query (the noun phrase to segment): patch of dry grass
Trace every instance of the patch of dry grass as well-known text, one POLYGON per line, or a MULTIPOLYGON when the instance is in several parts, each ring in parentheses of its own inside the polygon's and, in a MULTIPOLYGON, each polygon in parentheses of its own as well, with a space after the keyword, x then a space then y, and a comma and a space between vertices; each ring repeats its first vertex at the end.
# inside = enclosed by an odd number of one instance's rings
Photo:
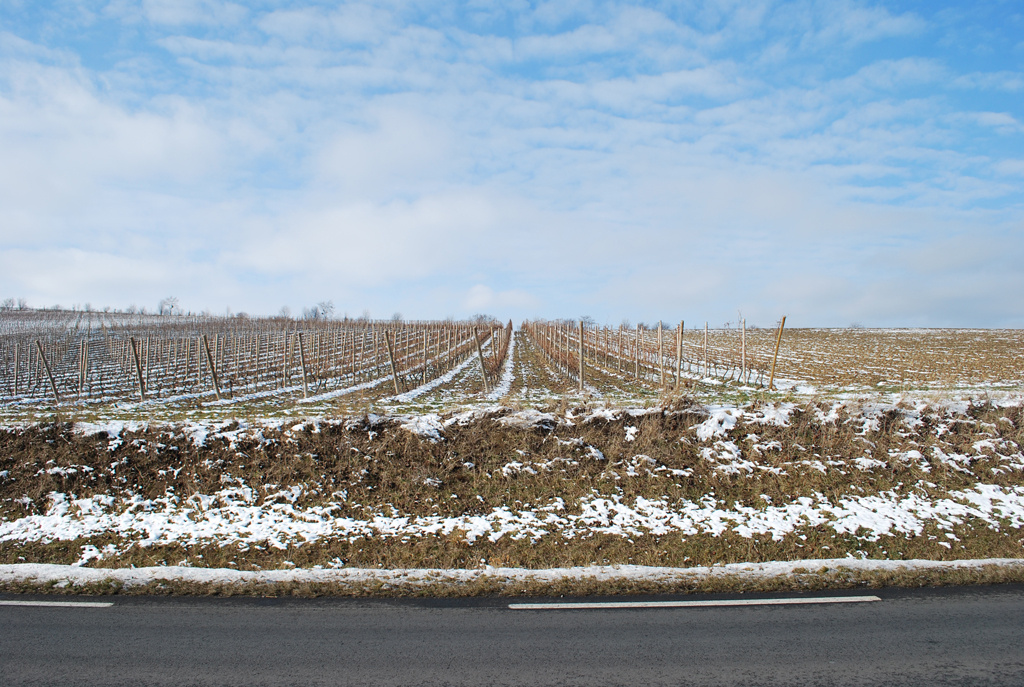
MULTIPOLYGON (((729 435, 751 470, 728 474, 701 454, 716 441, 698 442, 693 428, 707 418, 702 409, 683 398, 669 409, 636 417, 579 421, 589 410, 576 407, 574 423, 523 429, 501 426, 498 414, 447 427, 442 441, 433 442, 402 429, 396 421, 361 418, 290 432, 269 429, 239 434, 233 446, 223 437, 199 447, 172 426, 122 433, 119 444, 104 436, 83 437, 58 424, 0 433, 0 517, 8 521, 45 511, 51 491, 82 498, 97 494, 151 498, 213 493, 238 479, 254 489, 258 504, 280 498, 281 490, 298 485, 297 509, 337 503, 336 516, 360 518, 371 512, 397 512, 413 516, 485 514, 496 508, 527 510, 561 498, 570 512, 596 493, 631 502, 638 498, 693 502, 711 494, 725 507, 779 505, 819 493, 835 502, 846 496, 888 493, 938 498, 979 483, 1018 486, 1023 477, 993 450, 972 448, 982 440, 1019 455, 1022 442, 1022 409, 975 405, 964 416, 925 412, 920 418, 897 408, 877 418, 877 428, 862 416, 841 412, 834 421, 821 421, 822 408, 812 405, 793 413, 788 426, 740 423, 729 435), (966 473, 935 459, 933 449, 974 456, 966 473), (851 462, 864 456, 883 462, 882 468, 856 469, 851 462), (915 449, 925 458, 909 462, 898 457, 915 449), (531 467, 532 472, 504 470, 511 462, 531 467), (600 451, 605 460, 594 460, 592 449, 600 451)), ((630 536, 594 533, 569 539, 554 534, 537 539, 466 540, 462 533, 408 539, 388 538, 328 539, 276 548, 268 543, 241 547, 211 540, 200 545, 130 546, 111 534, 72 541, 0 543, 0 562, 77 562, 85 545, 117 545, 121 552, 89 565, 109 567, 185 564, 251 570, 324 565, 394 568, 476 568, 484 565, 530 568, 628 564, 685 567, 726 563, 843 557, 948 560, 1024 556, 1021 531, 969 520, 950 531, 959 539, 952 545, 938 528, 928 527, 918 536, 882 536, 875 541, 821 527, 801 529, 776 541, 766 534, 743 538, 737 532, 630 536)))

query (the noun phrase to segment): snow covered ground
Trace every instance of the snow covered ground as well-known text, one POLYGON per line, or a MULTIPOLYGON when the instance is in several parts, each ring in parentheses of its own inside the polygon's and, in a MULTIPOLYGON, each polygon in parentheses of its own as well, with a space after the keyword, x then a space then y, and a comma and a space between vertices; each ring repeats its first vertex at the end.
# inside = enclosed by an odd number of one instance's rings
POLYGON ((28 583, 62 589, 78 586, 115 582, 128 588, 160 582, 184 582, 205 585, 268 585, 286 583, 333 583, 341 586, 375 584, 400 591, 415 592, 417 588, 448 583, 463 585, 484 581, 519 584, 528 583, 554 584, 567 581, 592 580, 598 582, 653 582, 668 585, 697 583, 709 580, 730 578, 748 582, 765 582, 787 578, 841 573, 918 572, 939 572, 975 571, 992 567, 1018 573, 1024 569, 1024 561, 1017 559, 979 559, 952 561, 915 560, 893 561, 841 558, 733 564, 680 568, 645 566, 585 566, 562 568, 530 569, 483 566, 477 569, 330 569, 324 568, 263 571, 244 571, 221 568, 208 569, 173 566, 163 566, 125 569, 99 569, 60 565, 32 564, 0 565, 0 584, 28 583))
MULTIPOLYGON (((701 534, 716 536, 729 531, 746 538, 761 534, 780 541, 787 535, 815 528, 874 541, 885 535, 920 536, 930 524, 950 538, 938 543, 948 548, 961 539, 952 531, 970 520, 987 524, 994 532, 1005 526, 1020 529, 1024 523, 1024 488, 979 484, 971 489, 950 491, 945 498, 891 492, 866 496, 848 494, 833 499, 819 493, 781 506, 728 504, 710 495, 700 501, 636 498, 628 500, 617 494, 585 496, 576 512, 569 512, 559 496, 530 508, 499 507, 480 515, 444 517, 365 509, 359 519, 339 514, 344 504, 335 502, 304 509, 293 505, 301 490, 283 490, 257 503, 258 492, 242 482, 233 480, 220 491, 180 498, 171 494, 155 499, 115 497, 107 494, 78 499, 63 493, 50 493, 46 513, 0 522, 0 542, 43 543, 112 535, 120 541, 104 550, 84 545, 80 564, 115 553, 123 546, 192 545, 213 542, 220 546, 246 547, 263 544, 281 549, 325 540, 394 539, 405 543, 414 538, 458 536, 470 545, 483 538, 495 543, 503 538, 538 540, 549 535, 569 540, 603 534, 626 538, 646 535, 686 537, 701 534)), ((505 468, 506 476, 532 468, 511 462, 505 468)))
MULTIPOLYGON (((951 553, 963 547, 964 527, 1011 533, 1024 526, 1024 457, 1021 446, 999 434, 998 428, 976 427, 965 445, 940 443, 960 423, 973 423, 970 404, 954 403, 938 409, 836 403, 812 406, 814 421, 825 427, 842 423, 866 437, 896 412, 901 420, 896 435, 927 425, 929 431, 908 441, 931 441, 932 445, 872 452, 868 438, 844 455, 823 455, 812 445, 784 455, 781 441, 752 432, 785 431, 798 407, 792 403, 692 408, 698 419, 676 441, 693 447, 692 458, 673 461, 631 451, 645 417, 671 418, 663 408, 593 408, 559 413, 510 409, 495 405, 446 416, 432 414, 370 420, 425 439, 443 445, 453 432, 471 424, 491 423, 514 432, 549 431, 564 448, 556 457, 520 451, 512 458, 464 456, 462 470, 474 480, 504 485, 531 479, 536 497, 528 504, 513 500, 485 508, 469 507, 450 515, 404 511, 387 500, 357 500, 350 488, 328 492, 324 484, 306 481, 281 484, 253 483, 229 465, 221 469, 218 488, 183 492, 169 485, 160 495, 145 497, 138 486, 114 487, 90 494, 51 490, 41 504, 14 498, 35 510, 13 517, 6 508, 0 523, 0 545, 103 540, 105 545, 82 544, 79 565, 116 557, 133 547, 217 545, 244 552, 251 547, 281 549, 334 542, 457 540, 472 546, 505 541, 584 540, 603 535, 630 541, 638 536, 673 539, 734 537, 778 541, 815 533, 872 543, 886 537, 926 538, 951 553), (698 479, 695 473, 730 484, 817 475, 832 485, 780 500, 762 492, 741 501, 711 484, 702 496, 686 498, 671 488, 698 479), (613 422, 622 428, 618 439, 598 445, 570 435, 593 424, 613 422), (918 479, 865 493, 863 485, 896 469, 918 479), (579 485, 579 477, 564 481, 567 469, 588 471, 590 490, 566 502, 564 489, 579 485), (960 474, 957 488, 943 487, 941 472, 960 474)), ((245 453, 283 442, 299 448, 299 434, 340 428, 353 421, 320 419, 290 425, 279 420, 256 422, 191 422, 172 429, 199 452, 214 443, 225 446, 243 461, 245 453)), ((129 434, 147 429, 140 423, 95 423, 76 426, 79 436, 101 436, 114 460, 106 464, 45 463, 37 473, 66 479, 105 476, 113 481, 131 460, 131 452, 153 450, 153 439, 130 438, 129 434)), ((177 446, 161 472, 191 470, 177 459, 177 446)), ((12 495, 18 490, 8 469, 0 477, 12 495)), ((453 478, 423 477, 439 489, 453 478)), ((1019 409, 1019 400, 1004 402, 1007 410, 1019 409)))

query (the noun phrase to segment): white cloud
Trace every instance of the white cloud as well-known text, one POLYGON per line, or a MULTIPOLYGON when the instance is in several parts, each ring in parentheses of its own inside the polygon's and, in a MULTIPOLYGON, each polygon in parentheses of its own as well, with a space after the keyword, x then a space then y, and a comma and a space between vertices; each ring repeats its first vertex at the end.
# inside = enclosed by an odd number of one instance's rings
POLYGON ((352 3, 344 5, 332 11, 325 11, 321 8, 304 8, 271 11, 257 20, 256 25, 267 34, 279 37, 292 44, 305 44, 335 40, 357 44, 378 44, 399 27, 393 14, 373 4, 352 3))
POLYGON ((127 22, 145 21, 160 26, 180 27, 194 25, 216 26, 237 25, 247 17, 248 11, 244 6, 236 3, 216 0, 112 0, 105 9, 106 13, 127 22))
POLYGON ((1010 114, 1005 112, 977 112, 970 115, 978 124, 993 128, 998 132, 1007 135, 1024 131, 1024 128, 1019 121, 1010 114))
POLYGON ((837 46, 847 48, 888 38, 919 34, 927 28, 927 22, 914 13, 893 14, 883 7, 871 6, 866 3, 837 0, 826 0, 822 2, 807 2, 785 3, 777 9, 772 20, 776 27, 785 30, 789 26, 802 28, 800 42, 801 48, 814 50, 833 49, 837 46))
POLYGON ((401 109, 382 109, 378 111, 363 113, 374 120, 368 126, 347 128, 324 143, 322 148, 314 153, 318 179, 343 197, 368 198, 390 197, 437 185, 437 181, 451 177, 453 170, 454 143, 450 140, 454 132, 437 122, 418 117, 414 112, 401 109))
POLYGON ((539 299, 524 290, 516 289, 501 291, 495 291, 487 285, 477 284, 470 288, 463 302, 465 309, 472 312, 490 314, 507 312, 509 310, 529 310, 539 306, 539 299))
POLYGON ((949 84, 956 88, 987 90, 1000 90, 1010 92, 1018 92, 1024 89, 1024 74, 1016 71, 1001 71, 997 72, 973 72, 956 77, 949 84))
MULTIPOLYGON (((740 306, 753 318, 771 322, 786 310, 801 320, 839 324, 876 317, 974 318, 970 309, 944 310, 940 299, 904 293, 887 297, 885 288, 947 293, 949 284, 908 257, 875 270, 879 254, 941 246, 940 255, 957 256, 943 241, 963 231, 1001 237, 1010 255, 1023 241, 1005 227, 1019 226, 1020 110, 1011 101, 974 101, 1013 91, 1016 70, 958 73, 955 63, 888 48, 857 53, 852 47, 927 31, 926 20, 864 3, 706 3, 657 11, 614 4, 556 3, 511 12, 508 5, 479 3, 463 11, 441 6, 389 4, 243 9, 228 2, 112 4, 108 16, 123 17, 126 41, 141 41, 147 50, 118 59, 112 68, 86 67, 67 44, 43 45, 12 33, 0 34, 0 259, 0 292, 52 301, 124 304, 176 293, 189 306, 269 312, 331 298, 352 312, 401 310, 410 316, 466 315, 481 309, 499 316, 592 314, 600 320, 696 317, 720 322, 740 306)), ((1005 302, 1001 315, 1024 323, 1024 310, 995 290, 1012 284, 1014 267, 1002 260, 991 280, 954 279, 965 294, 1005 302)))

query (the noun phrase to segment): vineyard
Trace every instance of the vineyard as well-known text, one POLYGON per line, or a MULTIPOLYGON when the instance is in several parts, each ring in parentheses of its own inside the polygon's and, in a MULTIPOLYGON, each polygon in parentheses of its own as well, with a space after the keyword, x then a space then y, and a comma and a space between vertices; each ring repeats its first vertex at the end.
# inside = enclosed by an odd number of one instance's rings
POLYGON ((693 380, 721 380, 759 388, 777 385, 781 379, 786 387, 809 386, 825 390, 860 389, 882 385, 910 389, 972 387, 991 385, 1017 387, 1024 381, 1024 330, 880 329, 784 329, 784 322, 771 328, 710 329, 705 327, 687 331, 682 321, 676 328, 637 326, 633 328, 588 327, 576 322, 525 322, 524 329, 543 351, 548 362, 576 381, 589 373, 595 378, 624 376, 659 388, 673 388, 693 380))
POLYGON ((438 379, 474 359, 481 377, 495 378, 512 334, 511 327, 492 322, 408 322, 404 321, 252 319, 31 311, 0 315, 0 366, 5 405, 53 404, 84 407, 129 401, 148 404, 202 403, 223 404, 273 399, 278 402, 323 401, 359 393, 362 400, 406 393, 438 379))
MULTIPOLYGON (((172 576, 200 567, 258 571, 439 568, 469 570, 627 566, 717 566, 732 563, 849 559, 946 561, 1020 557, 1024 524, 1024 364, 1021 331, 820 329, 773 327, 600 326, 585 320, 506 322, 242 318, 9 310, 0 315, 0 563, 16 571, 29 564, 159 569, 172 576)), ((566 593, 567 589, 515 586, 452 587, 443 593, 566 593)), ((1024 579, 1018 567, 1000 577, 973 577, 972 581, 1024 579)), ((342 586, 318 593, 384 593, 342 586)), ((619 593, 621 589, 597 585, 571 589, 619 593)), ((54 591, 33 582, 23 590, 54 591)))
POLYGON ((273 413, 286 408, 315 412, 383 409, 447 409, 474 402, 544 403, 560 397, 603 398, 621 404, 640 404, 666 394, 708 395, 765 393, 828 394, 882 390, 890 392, 1017 389, 1024 379, 1024 333, 1018 330, 944 330, 786 329, 784 320, 772 328, 686 328, 685 323, 608 327, 582 321, 526 321, 518 328, 495 321, 396 321, 184 316, 40 310, 8 310, 0 313, 0 404, 7 419, 28 419, 55 409, 86 414, 110 408, 147 415, 188 411, 273 413))

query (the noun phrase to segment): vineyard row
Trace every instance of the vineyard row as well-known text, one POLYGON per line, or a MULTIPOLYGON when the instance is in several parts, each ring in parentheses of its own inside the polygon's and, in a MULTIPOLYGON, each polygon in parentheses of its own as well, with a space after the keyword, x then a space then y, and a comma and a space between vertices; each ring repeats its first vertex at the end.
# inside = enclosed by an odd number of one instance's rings
POLYGON ((684 323, 673 329, 666 328, 659 322, 657 328, 649 330, 639 325, 635 329, 588 326, 582 321, 577 322, 536 320, 524 323, 523 328, 553 366, 584 389, 588 371, 615 376, 629 375, 636 379, 664 387, 677 387, 681 382, 684 374, 732 380, 749 384, 772 385, 784 324, 784 317, 771 346, 765 346, 765 337, 759 337, 757 345, 751 345, 744 326, 735 332, 734 341, 729 341, 720 335, 711 339, 707 326, 687 337, 684 323))
POLYGON ((306 397, 375 381, 389 384, 397 395, 444 374, 476 352, 488 377, 495 379, 511 335, 511 322, 506 328, 491 322, 476 324, 460 322, 346 322, 322 321, 275 329, 265 321, 253 321, 250 326, 209 327, 179 331, 180 325, 140 332, 105 327, 67 330, 66 335, 33 338, 30 332, 5 335, 0 342, 0 387, 9 402, 46 398, 107 400, 169 398, 193 395, 215 395, 218 399, 253 393, 298 390, 306 397))

